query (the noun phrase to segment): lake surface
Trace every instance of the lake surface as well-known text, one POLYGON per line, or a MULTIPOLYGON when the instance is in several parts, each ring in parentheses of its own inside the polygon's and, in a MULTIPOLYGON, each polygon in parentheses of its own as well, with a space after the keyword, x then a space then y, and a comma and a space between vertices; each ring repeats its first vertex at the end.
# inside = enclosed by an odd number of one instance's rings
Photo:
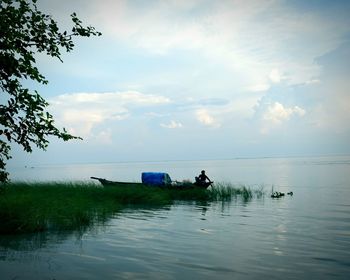
POLYGON ((11 170, 13 180, 43 181, 48 180, 89 180, 90 175, 115 180, 140 181, 140 172, 145 171, 164 171, 169 173, 174 180, 191 179, 204 168, 212 180, 246 185, 254 189, 264 186, 266 196, 246 201, 238 197, 230 202, 220 202, 204 204, 177 202, 164 208, 130 208, 118 213, 105 224, 84 232, 46 233, 18 236, 0 236, 0 279, 261 279, 348 279, 350 272, 350 157, 278 158, 205 161, 147 162, 139 163, 93 164, 85 165, 18 167, 11 170), (293 191, 294 195, 272 200, 269 195, 272 187, 281 192, 293 191))

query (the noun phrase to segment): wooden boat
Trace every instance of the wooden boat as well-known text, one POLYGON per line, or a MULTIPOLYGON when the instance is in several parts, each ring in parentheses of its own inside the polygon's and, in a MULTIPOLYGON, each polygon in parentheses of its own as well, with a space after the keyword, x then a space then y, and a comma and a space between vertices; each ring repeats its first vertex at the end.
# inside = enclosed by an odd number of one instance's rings
POLYGON ((136 183, 130 182, 125 182, 115 181, 111 181, 103 178, 93 177, 89 177, 92 179, 97 180, 104 186, 127 186, 131 187, 136 186, 144 186, 144 184, 139 182, 134 182, 136 183))
POLYGON ((130 182, 112 181, 102 178, 94 177, 90 177, 91 179, 98 180, 103 186, 108 187, 112 186, 119 187, 138 187, 142 186, 147 187, 155 187, 171 189, 194 189, 192 188, 206 189, 210 186, 211 186, 213 182, 206 182, 201 184, 197 183, 188 182, 168 181, 163 182, 159 183, 155 182, 150 182, 148 183, 143 180, 143 182, 130 182))

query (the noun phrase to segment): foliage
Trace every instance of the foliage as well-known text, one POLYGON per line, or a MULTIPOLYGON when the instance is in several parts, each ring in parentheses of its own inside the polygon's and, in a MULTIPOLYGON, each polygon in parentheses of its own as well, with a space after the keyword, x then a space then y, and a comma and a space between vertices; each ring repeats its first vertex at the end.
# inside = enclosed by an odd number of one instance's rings
POLYGON ((74 46, 73 37, 79 36, 88 37, 92 35, 102 35, 93 26, 84 27, 74 12, 71 16, 73 24, 72 32, 60 31, 55 20, 51 16, 45 14, 38 10, 35 0, 1 0, 0 5, 0 89, 1 96, 0 113, 0 181, 4 182, 9 178, 6 169, 6 161, 11 158, 10 153, 10 143, 14 142, 23 147, 24 151, 31 152, 33 144, 44 151, 49 143, 48 136, 55 136, 65 141, 80 138, 70 135, 64 128, 62 131, 55 127, 52 115, 46 110, 48 103, 41 97, 37 91, 32 92, 27 88, 23 86, 23 81, 28 79, 43 84, 49 83, 36 67, 35 53, 44 53, 61 61, 61 48, 68 52, 72 51, 74 46))

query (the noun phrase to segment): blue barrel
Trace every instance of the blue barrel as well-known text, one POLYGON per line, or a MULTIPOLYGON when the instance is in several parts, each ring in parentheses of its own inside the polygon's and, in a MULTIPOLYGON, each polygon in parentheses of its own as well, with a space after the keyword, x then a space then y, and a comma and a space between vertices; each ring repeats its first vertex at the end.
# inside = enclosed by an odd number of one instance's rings
POLYGON ((142 176, 142 183, 147 185, 162 186, 168 185, 171 184, 171 180, 170 176, 166 173, 160 172, 143 172, 141 178, 142 176))

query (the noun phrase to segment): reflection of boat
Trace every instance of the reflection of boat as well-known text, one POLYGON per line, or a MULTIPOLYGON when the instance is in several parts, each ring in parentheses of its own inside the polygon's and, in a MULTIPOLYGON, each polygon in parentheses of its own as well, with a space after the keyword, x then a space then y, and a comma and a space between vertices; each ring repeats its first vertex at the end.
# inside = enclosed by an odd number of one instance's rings
POLYGON ((176 181, 172 181, 170 177, 167 173, 157 172, 143 172, 141 178, 142 176, 142 182, 129 182, 111 181, 106 179, 95 177, 90 178, 97 180, 104 186, 123 186, 128 187, 147 186, 164 188, 183 189, 199 188, 203 189, 207 189, 213 182, 198 183, 194 183, 186 181, 180 182, 176 181))

